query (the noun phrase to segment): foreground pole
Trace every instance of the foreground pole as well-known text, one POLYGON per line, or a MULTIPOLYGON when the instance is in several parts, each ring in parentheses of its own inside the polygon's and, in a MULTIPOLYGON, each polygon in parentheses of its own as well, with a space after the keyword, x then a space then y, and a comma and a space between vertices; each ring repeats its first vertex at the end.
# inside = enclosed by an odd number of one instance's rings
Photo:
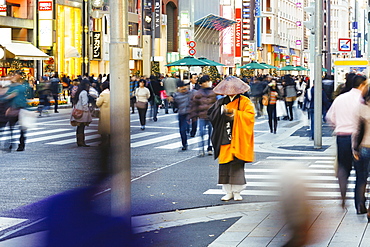
POLYGON ((314 109, 314 148, 320 149, 322 146, 322 51, 323 45, 322 41, 323 35, 323 0, 319 0, 315 2, 316 23, 315 24, 315 57, 314 66, 315 70, 314 81, 314 102, 315 100, 314 109))
POLYGON ((111 121, 111 151, 112 156, 111 163, 113 170, 111 198, 112 199, 111 206, 113 216, 122 216, 129 220, 131 216, 131 170, 130 139, 130 114, 129 85, 129 55, 128 32, 128 0, 110 0, 110 16, 111 20, 110 37, 110 48, 109 52, 110 56, 110 79, 111 97, 110 101, 111 121))

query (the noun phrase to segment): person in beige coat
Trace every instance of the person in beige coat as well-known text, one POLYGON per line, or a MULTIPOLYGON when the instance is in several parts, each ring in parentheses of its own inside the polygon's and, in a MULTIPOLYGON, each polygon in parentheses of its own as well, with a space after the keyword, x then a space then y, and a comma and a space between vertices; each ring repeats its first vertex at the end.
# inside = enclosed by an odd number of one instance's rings
POLYGON ((100 109, 100 115, 98 127, 98 132, 101 136, 101 146, 105 146, 103 145, 109 146, 110 138, 110 94, 109 81, 108 83, 107 81, 103 83, 101 87, 102 91, 98 98, 96 102, 97 107, 101 108, 100 109))

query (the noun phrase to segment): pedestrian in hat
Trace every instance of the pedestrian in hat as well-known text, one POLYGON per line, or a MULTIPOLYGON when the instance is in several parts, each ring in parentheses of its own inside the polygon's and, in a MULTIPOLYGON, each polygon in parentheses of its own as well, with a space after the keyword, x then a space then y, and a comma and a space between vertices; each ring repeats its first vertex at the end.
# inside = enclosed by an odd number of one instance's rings
POLYGON ((254 118, 255 112, 253 104, 250 99, 240 94, 249 90, 250 87, 245 83, 236 77, 232 76, 226 78, 212 90, 217 94, 227 95, 219 100, 208 110, 208 115, 214 130, 211 137, 214 150, 214 158, 219 160, 219 174, 218 183, 222 185, 226 195, 220 199, 226 201, 233 199, 237 201, 243 200, 239 193, 245 188, 246 182, 244 171, 244 164, 247 162, 252 162, 254 157, 254 131, 253 133, 255 119, 254 118))

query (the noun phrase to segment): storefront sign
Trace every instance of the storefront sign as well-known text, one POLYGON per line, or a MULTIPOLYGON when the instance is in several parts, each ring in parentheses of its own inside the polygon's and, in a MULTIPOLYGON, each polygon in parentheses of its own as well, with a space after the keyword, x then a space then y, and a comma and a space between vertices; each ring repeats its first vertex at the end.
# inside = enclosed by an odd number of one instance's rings
POLYGON ((39 11, 52 11, 52 1, 40 1, 39 4, 39 11))
POLYGON ((136 47, 132 48, 132 59, 137 60, 142 60, 142 49, 140 48, 134 48, 136 47))
POLYGON ((154 18, 155 38, 161 38, 161 5, 161 1, 159 0, 155 0, 155 4, 154 8, 155 14, 154 18))
POLYGON ((39 12, 39 20, 52 20, 53 18, 53 2, 51 1, 40 1, 39 4, 38 8, 39 12))
POLYGON ((101 32, 92 32, 93 34, 93 40, 92 47, 93 51, 92 56, 93 54, 92 60, 100 60, 102 59, 102 55, 101 53, 102 49, 101 42, 101 32))
POLYGON ((242 55, 242 32, 241 28, 242 16, 242 12, 241 8, 236 8, 235 13, 235 19, 237 22, 235 26, 235 57, 241 57, 242 55))
POLYGON ((6 16, 6 14, 7 10, 6 12, 7 8, 6 5, 0 5, 0 16, 6 16))

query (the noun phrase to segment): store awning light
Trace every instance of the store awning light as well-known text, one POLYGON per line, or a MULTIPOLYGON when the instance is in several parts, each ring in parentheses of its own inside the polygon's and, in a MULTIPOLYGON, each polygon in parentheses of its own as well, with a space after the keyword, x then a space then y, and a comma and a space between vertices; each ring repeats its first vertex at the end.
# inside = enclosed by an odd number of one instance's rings
MULTIPOLYGON (((49 58, 49 55, 46 54, 36 47, 30 43, 16 42, 11 42, 13 43, 5 44, 1 44, 6 50, 9 53, 15 58, 19 59, 20 60, 45 60, 49 58)), ((7 54, 7 58, 9 57, 7 54)))
POLYGON ((210 14, 206 16, 194 22, 196 23, 193 23, 197 26, 205 28, 213 29, 219 31, 221 31, 230 26, 238 22, 236 22, 236 21, 222 17, 212 14, 210 14))
POLYGON ((68 58, 81 57, 78 51, 75 47, 69 46, 67 48, 66 46, 65 52, 65 56, 63 57, 68 58))

